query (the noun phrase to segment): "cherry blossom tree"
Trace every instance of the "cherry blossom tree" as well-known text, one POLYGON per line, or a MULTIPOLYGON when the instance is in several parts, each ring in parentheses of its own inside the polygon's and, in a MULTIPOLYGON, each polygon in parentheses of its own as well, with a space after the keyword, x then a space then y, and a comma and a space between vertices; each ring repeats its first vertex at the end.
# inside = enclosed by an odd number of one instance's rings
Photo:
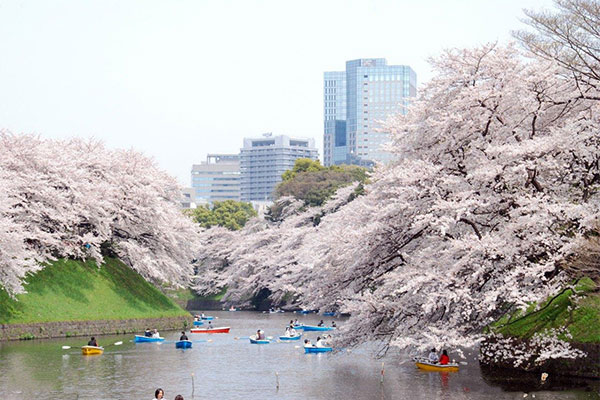
POLYGON ((0 201, 0 240, 2 244, 0 252, 0 285, 14 293, 22 291, 21 279, 28 273, 40 268, 40 262, 58 257, 89 258, 102 262, 104 254, 114 254, 149 280, 186 283, 192 273, 191 261, 198 245, 197 227, 178 209, 179 190, 174 180, 156 167, 153 161, 133 150, 107 150, 100 142, 75 139, 66 141, 45 140, 33 135, 15 135, 3 130, 0 134, 0 181, 3 191, 0 201))
POLYGON ((402 347, 454 346, 475 344, 481 338, 482 328, 510 310, 547 297, 569 281, 575 271, 568 268, 568 261, 597 230, 599 210, 600 104, 581 95, 581 82, 566 78, 563 68, 555 62, 537 58, 528 60, 513 46, 488 45, 473 49, 447 51, 432 62, 438 74, 422 91, 407 115, 394 117, 387 125, 395 137, 389 149, 398 155, 398 162, 375 171, 372 184, 365 187, 366 194, 350 201, 346 191, 322 208, 299 209, 290 202, 286 219, 271 224, 259 220, 238 233, 204 232, 210 237, 203 249, 203 261, 211 259, 212 281, 197 281, 200 291, 219 279, 230 288, 230 299, 239 300, 268 287, 275 302, 290 294, 309 308, 337 308, 353 315, 338 337, 338 343, 350 345, 373 339, 381 340, 383 352, 391 345, 402 347))

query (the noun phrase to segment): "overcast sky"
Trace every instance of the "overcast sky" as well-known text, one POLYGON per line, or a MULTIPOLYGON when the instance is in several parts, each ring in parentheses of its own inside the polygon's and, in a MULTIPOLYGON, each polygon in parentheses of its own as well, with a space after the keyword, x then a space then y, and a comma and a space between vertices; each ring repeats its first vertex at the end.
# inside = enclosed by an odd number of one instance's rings
POLYGON ((266 132, 315 138, 322 157, 322 77, 324 71, 345 70, 345 61, 358 58, 383 57, 391 64, 409 64, 416 72, 419 85, 432 77, 427 59, 447 47, 470 47, 491 41, 508 42, 511 30, 522 28, 523 8, 536 9, 551 8, 551 0, 429 0, 309 1, 198 0, 40 1, 0 0, 0 127, 16 133, 37 133, 44 137, 61 138, 76 136, 102 139, 108 147, 135 148, 152 157, 184 186, 189 186, 191 164, 204 160, 207 153, 238 153, 243 137, 254 137, 266 132))

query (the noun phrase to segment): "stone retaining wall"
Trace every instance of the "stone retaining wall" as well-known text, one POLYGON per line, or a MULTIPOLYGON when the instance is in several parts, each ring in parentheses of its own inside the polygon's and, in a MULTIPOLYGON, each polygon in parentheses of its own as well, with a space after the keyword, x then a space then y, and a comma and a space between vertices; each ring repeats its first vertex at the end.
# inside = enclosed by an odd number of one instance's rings
POLYGON ((69 321, 23 324, 12 324, 0 325, 0 341, 9 340, 62 337, 101 335, 143 332, 146 328, 157 329, 160 331, 171 330, 179 330, 185 327, 188 329, 192 324, 193 318, 189 316, 138 319, 112 320, 80 321, 69 321))

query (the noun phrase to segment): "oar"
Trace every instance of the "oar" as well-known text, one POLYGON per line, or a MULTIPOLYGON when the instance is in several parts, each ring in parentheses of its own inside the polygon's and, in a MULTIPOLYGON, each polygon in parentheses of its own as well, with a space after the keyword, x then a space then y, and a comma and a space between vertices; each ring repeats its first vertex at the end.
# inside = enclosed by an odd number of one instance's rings
MULTIPOLYGON (((78 348, 82 348, 82 346, 69 346, 65 345, 61 348, 67 350, 65 349, 78 348)), ((113 345, 118 346, 123 344, 123 342, 121 341, 114 342, 116 343, 105 345, 108 346, 113 345)))
POLYGON ((249 337, 247 336, 243 337, 234 337, 235 340, 244 339, 249 339, 249 337))

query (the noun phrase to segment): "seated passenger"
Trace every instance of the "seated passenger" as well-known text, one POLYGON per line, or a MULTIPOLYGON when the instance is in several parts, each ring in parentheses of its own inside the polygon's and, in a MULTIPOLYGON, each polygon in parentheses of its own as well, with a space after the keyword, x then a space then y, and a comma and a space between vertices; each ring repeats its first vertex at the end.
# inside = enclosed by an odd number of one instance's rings
POLYGON ((336 328, 337 326, 334 320, 333 322, 332 320, 331 327, 336 328))
POLYGON ((322 341, 321 337, 317 337, 316 343, 316 347, 325 347, 323 340, 322 341))
POLYGON ((181 341, 185 341, 184 340, 186 341, 189 340, 185 333, 185 331, 180 332, 183 334, 181 335, 179 340, 181 341))
POLYGON ((89 341, 87 345, 89 346, 93 346, 98 347, 97 341, 96 341, 95 337, 91 337, 91 340, 89 341))
POLYGON ((158 329, 154 329, 153 334, 152 332, 152 337, 155 338, 160 338, 160 335, 158 331, 156 330, 158 329))
POLYGON ((313 347, 312 344, 311 344, 309 339, 305 339, 304 342, 304 347, 313 347))
POLYGON ((152 333, 147 327, 144 333, 145 338, 146 337, 151 337, 152 335, 152 333))
POLYGON ((432 348, 428 356, 428 360, 432 363, 437 363, 438 361, 438 356, 435 348, 432 348))
POLYGON ((445 365, 449 364, 449 357, 446 350, 443 350, 443 352, 439 360, 439 362, 441 365, 445 365))
POLYGON ((294 337, 297 336, 297 333, 295 329, 294 328, 290 328, 289 332, 290 336, 290 337, 294 337))
POLYGON ((324 322, 322 319, 318 324, 317 326, 321 327, 324 326, 324 322))

